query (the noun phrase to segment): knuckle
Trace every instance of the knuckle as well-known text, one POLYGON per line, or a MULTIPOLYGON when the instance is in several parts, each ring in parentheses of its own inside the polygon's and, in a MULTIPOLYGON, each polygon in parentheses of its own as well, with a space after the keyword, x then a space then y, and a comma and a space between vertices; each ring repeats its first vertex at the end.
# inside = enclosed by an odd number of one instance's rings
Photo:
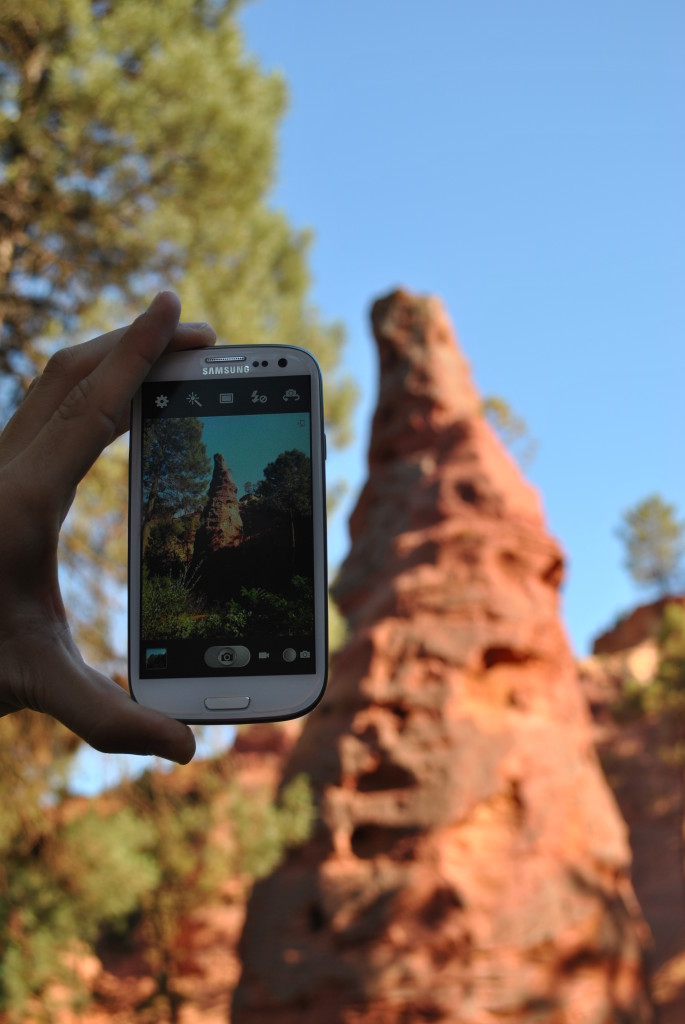
POLYGON ((80 417, 89 409, 91 389, 90 381, 86 378, 80 380, 74 385, 58 408, 57 413, 61 419, 68 420, 80 417))
POLYGON ((78 381, 72 388, 57 410, 57 417, 64 422, 89 417, 96 429, 102 429, 103 436, 114 435, 118 422, 97 402, 92 383, 89 378, 85 377, 78 381))
POLYGON ((48 361, 43 371, 42 377, 49 381, 55 379, 61 380, 66 377, 69 378, 73 375, 77 360, 75 351, 71 348, 67 347, 59 350, 52 355, 48 361))

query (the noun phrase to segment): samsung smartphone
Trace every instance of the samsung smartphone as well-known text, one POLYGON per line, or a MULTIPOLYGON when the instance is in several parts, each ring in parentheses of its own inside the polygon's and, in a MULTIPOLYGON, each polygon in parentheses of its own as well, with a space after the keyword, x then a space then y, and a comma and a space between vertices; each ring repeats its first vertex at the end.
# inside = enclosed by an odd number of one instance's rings
POLYGON ((289 346, 232 346, 170 353, 159 360, 133 400, 130 442, 129 566, 129 667, 131 690, 136 701, 188 723, 231 723, 286 719, 308 713, 322 697, 327 677, 327 596, 323 409, 321 373, 315 359, 306 350, 289 346))

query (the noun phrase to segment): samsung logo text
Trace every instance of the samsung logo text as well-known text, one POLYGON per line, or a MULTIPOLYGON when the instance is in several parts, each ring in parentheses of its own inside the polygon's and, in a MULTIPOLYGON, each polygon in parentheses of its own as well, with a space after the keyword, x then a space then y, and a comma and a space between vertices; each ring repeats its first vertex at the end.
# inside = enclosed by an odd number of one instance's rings
POLYGON ((223 366, 202 367, 202 375, 217 375, 240 374, 247 374, 251 371, 249 366, 242 366, 229 365, 223 366))

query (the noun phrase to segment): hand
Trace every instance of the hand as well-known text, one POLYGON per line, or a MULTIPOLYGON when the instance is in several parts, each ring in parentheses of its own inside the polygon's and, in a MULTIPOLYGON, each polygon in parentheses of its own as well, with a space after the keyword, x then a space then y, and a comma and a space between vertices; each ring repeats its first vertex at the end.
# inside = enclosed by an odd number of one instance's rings
POLYGON ((77 346, 61 350, 49 362, 0 436, 0 716, 25 707, 52 715, 100 751, 159 755, 186 764, 195 752, 195 739, 189 727, 135 703, 118 684, 86 665, 70 633, 58 580, 57 553, 59 531, 73 500, 76 487, 103 449, 128 427, 129 403, 154 362, 165 350, 212 345, 216 336, 209 325, 179 324, 180 302, 172 292, 162 292, 133 324, 77 346))

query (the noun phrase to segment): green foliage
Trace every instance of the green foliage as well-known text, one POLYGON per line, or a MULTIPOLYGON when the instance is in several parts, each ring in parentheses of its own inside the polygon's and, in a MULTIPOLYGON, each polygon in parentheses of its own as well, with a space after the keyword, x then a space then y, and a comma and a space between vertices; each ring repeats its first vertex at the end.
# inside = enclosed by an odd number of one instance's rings
POLYGON ((238 872, 256 880, 269 874, 278 864, 288 849, 301 844, 310 836, 315 817, 314 803, 311 787, 307 776, 301 774, 294 777, 282 790, 279 801, 275 803, 263 798, 259 800, 249 799, 241 792, 234 790, 229 805, 229 813, 234 839, 235 867, 238 872))
POLYGON ((616 533, 625 546, 626 554, 625 567, 637 585, 656 587, 660 593, 665 593, 675 586, 680 570, 684 549, 685 522, 678 520, 675 506, 665 501, 658 495, 652 495, 624 512, 622 523, 616 533))
POLYGON ((50 987, 60 981, 70 993, 75 1008, 88 996, 74 969, 74 961, 105 936, 125 943, 136 942, 156 983, 156 992, 142 1012, 144 1019, 175 1018, 181 1000, 177 990, 179 933, 191 912, 208 899, 224 879, 239 879, 248 884, 272 870, 287 850, 307 839, 314 819, 312 791, 304 775, 291 780, 275 803, 269 791, 246 791, 235 776, 230 757, 201 765, 189 781, 181 768, 168 773, 151 772, 122 788, 104 808, 67 805, 46 806, 39 796, 43 786, 24 787, 16 797, 0 776, 0 836, 4 847, 0 868, 0 1010, 22 1022, 29 1002, 37 997, 48 1013, 50 987))
POLYGON ((482 407, 483 415, 495 430, 505 445, 525 468, 534 460, 537 448, 537 442, 531 436, 526 422, 516 414, 509 403, 500 396, 489 396, 483 399, 482 407))
POLYGON ((131 807, 124 807, 119 811, 106 817, 91 810, 64 826, 60 837, 61 847, 56 859, 64 877, 68 879, 73 908, 78 908, 78 917, 74 917, 74 925, 80 923, 81 938, 93 941, 105 920, 112 927, 121 928, 126 919, 158 882, 160 876, 158 860, 152 853, 155 836, 153 824, 137 815, 131 807), (88 929, 84 931, 84 922, 90 922, 88 929))
POLYGON ((275 515, 298 513, 311 516, 311 465, 309 459, 300 451, 293 449, 280 454, 274 462, 270 463, 264 468, 263 479, 256 485, 254 493, 263 500, 267 509, 275 515))
POLYGON ((262 633, 277 629, 280 633, 284 632, 293 634, 309 632, 312 628, 312 613, 313 589, 311 580, 296 575, 291 581, 290 590, 287 596, 270 593, 262 588, 241 588, 241 599, 247 617, 246 628, 253 632, 257 631, 262 633))
POLYGON ((669 732, 668 745, 663 752, 667 761, 685 768, 685 608, 672 602, 666 606, 659 629, 658 638, 660 658, 656 677, 647 692, 645 700, 646 710, 657 713, 665 719, 669 732))
POLYGON ((172 636, 168 631, 173 623, 177 623, 177 628, 181 629, 180 618, 187 613, 189 596, 182 580, 170 577, 150 576, 145 572, 142 590, 141 613, 141 633, 144 639, 162 635, 172 636))
POLYGON ((622 682, 620 696, 611 706, 612 714, 617 721, 627 721, 641 717, 646 713, 647 707, 646 697, 647 693, 647 687, 634 679, 628 678, 622 682))
POLYGON ((329 595, 328 604, 328 617, 329 651, 330 655, 334 654, 343 647, 347 637, 347 623, 334 600, 329 595))
POLYGON ((176 1020, 176 1013, 180 1000, 174 984, 178 969, 178 937, 184 918, 198 905, 203 903, 220 878, 221 862, 219 850, 211 841, 213 821, 212 801, 220 784, 221 775, 217 765, 209 765, 197 775, 190 789, 175 787, 172 779, 153 772, 148 773, 130 787, 127 800, 137 815, 152 826, 152 838, 149 849, 157 869, 157 883, 141 895, 138 910, 138 930, 143 942, 143 953, 157 986, 151 1008, 166 1007, 172 1020, 176 1020))
POLYGON ((175 787, 172 780, 150 772, 129 789, 129 806, 153 827, 153 838, 148 848, 158 871, 156 883, 140 895, 137 930, 144 944, 144 954, 157 985, 157 992, 147 1008, 155 1012, 163 1006, 171 1019, 175 1021, 181 1000, 176 984, 179 968, 179 933, 189 914, 205 901, 223 879, 240 876, 250 882, 273 869, 288 848, 303 842, 309 835, 314 815, 312 795, 307 779, 300 775, 284 789, 280 801, 274 803, 269 793, 246 793, 233 774, 229 759, 207 763, 195 776, 192 787, 175 787), (229 850, 218 838, 216 828, 228 824, 231 840, 229 850))
POLYGON ((228 599, 220 606, 207 611, 201 599, 181 577, 146 575, 142 594, 141 615, 142 637, 148 641, 161 636, 170 639, 208 638, 224 635, 266 633, 285 630, 290 634, 305 633, 311 630, 311 611, 313 596, 311 580, 298 576, 291 578, 288 595, 272 593, 260 587, 242 588, 238 597, 228 599))
POLYGON ((36 358, 35 340, 40 337, 72 337, 79 320, 88 330, 110 326, 112 309, 130 303, 138 311, 143 298, 162 285, 179 284, 188 319, 212 319, 226 339, 255 343, 295 341, 315 351, 326 374, 331 421, 343 430, 351 397, 349 385, 331 380, 340 356, 341 328, 324 326, 306 301, 309 279, 306 263, 309 235, 292 229, 282 214, 268 208, 265 199, 274 177, 276 132, 287 102, 281 76, 266 73, 245 53, 233 3, 226 0, 172 0, 160 5, 133 0, 94 4, 88 0, 4 0, 0 28, 0 207, 6 212, 0 282, 0 318, 5 366, 11 373, 36 358))
POLYGON ((679 603, 671 602, 666 605, 659 627, 657 638, 661 659, 658 676, 664 680, 678 686, 685 684, 685 608, 679 603))
POLYGON ((77 1001, 81 986, 71 967, 68 954, 85 943, 93 943, 103 929, 122 930, 142 900, 158 883, 158 867, 150 852, 154 832, 149 823, 136 817, 130 808, 125 808, 105 815, 91 811, 65 824, 44 815, 43 827, 29 850, 19 841, 7 849, 3 867, 4 882, 0 910, 0 1008, 17 1016, 31 995, 40 994, 57 980, 70 985, 77 1001))
POLYGON ((145 548, 144 569, 151 574, 172 576, 183 581, 184 585, 190 588, 196 575, 192 567, 195 535, 200 519, 200 511, 175 518, 165 512, 160 512, 158 518, 148 524, 143 533, 143 543, 145 548))
POLYGON ((658 715, 665 723, 668 735, 667 745, 660 751, 668 762, 685 767, 685 608, 673 602, 666 605, 657 635, 659 658, 656 674, 649 684, 644 685, 628 678, 623 684, 621 698, 612 710, 617 719, 630 719, 646 714, 658 715))
POLYGON ((210 479, 211 464, 202 439, 203 427, 199 421, 191 417, 181 418, 172 417, 148 420, 144 431, 142 457, 144 514, 143 519, 143 549, 147 546, 151 523, 161 510, 169 520, 180 513, 193 513, 206 494, 210 479))

